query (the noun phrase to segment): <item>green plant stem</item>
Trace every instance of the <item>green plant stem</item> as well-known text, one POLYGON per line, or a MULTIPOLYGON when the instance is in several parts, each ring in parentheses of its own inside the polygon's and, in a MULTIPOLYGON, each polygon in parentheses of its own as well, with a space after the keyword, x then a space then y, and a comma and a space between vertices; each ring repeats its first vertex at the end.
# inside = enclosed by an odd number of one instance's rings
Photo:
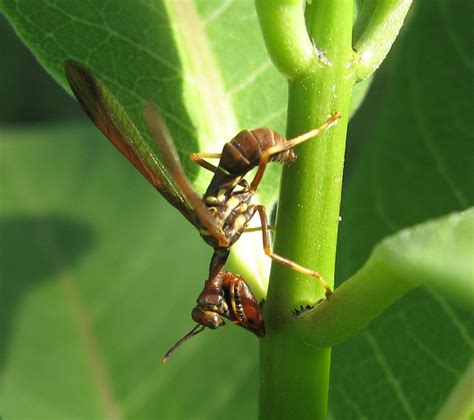
MULTIPOLYGON (((339 111, 342 117, 338 124, 319 137, 298 148, 299 160, 284 170, 278 212, 275 251, 305 266, 320 271, 329 284, 333 284, 346 131, 350 106, 353 82, 347 66, 352 56, 351 40, 353 4, 352 0, 319 0, 316 4, 306 7, 306 18, 309 35, 316 43, 318 50, 328 52, 325 61, 331 63, 289 83, 288 134, 289 138, 319 125, 334 111, 339 111)), ((305 418, 326 419, 330 361, 330 348, 318 349, 303 345, 304 338, 298 334, 291 311, 301 304, 313 303, 325 294, 315 279, 273 263, 265 311, 268 336, 261 343, 261 374, 260 417, 268 419, 305 418)))
POLYGON ((412 3, 412 0, 367 0, 364 1, 354 26, 354 49, 355 53, 354 62, 354 69, 357 80, 362 80, 374 72, 380 65, 388 53, 402 26, 405 18, 412 3))
MULTIPOLYGON (((319 0, 303 8, 305 2, 300 0, 255 0, 264 38, 272 60, 289 81, 288 137, 293 137, 320 125, 333 111, 339 111, 342 117, 338 124, 316 139, 300 146, 298 163, 284 169, 278 210, 275 252, 308 267, 319 271, 329 284, 333 285, 346 132, 354 83, 368 76, 379 66, 395 40, 412 0, 368 1, 364 3, 355 28, 356 53, 352 48, 353 0, 319 0)), ((260 417, 266 419, 306 418, 326 419, 330 363, 330 348, 317 348, 311 329, 315 323, 314 317, 299 325, 290 312, 301 305, 312 304, 325 294, 314 279, 277 264, 273 264, 265 309, 267 336, 261 343, 261 368, 260 417)), ((404 291, 403 285, 395 285, 395 295, 404 291)))
POLYGON ((474 272, 470 262, 474 253, 474 207, 459 213, 455 213, 402 230, 380 242, 373 251, 367 262, 350 278, 343 283, 332 296, 330 302, 324 302, 313 310, 303 314, 296 326, 307 345, 319 347, 331 346, 357 333, 379 314, 403 295, 423 283, 429 287, 448 297, 451 302, 465 308, 472 308, 474 300, 474 291, 472 284, 474 272))
POLYGON ((275 65, 285 77, 289 80, 293 79, 314 70, 315 65, 318 61, 318 57, 311 41, 307 34, 304 15, 304 8, 301 0, 256 0, 256 6, 258 13, 260 23, 267 47, 275 65))
POLYGON ((297 326, 307 345, 319 347, 332 346, 352 336, 363 328, 384 310, 406 293, 421 284, 421 279, 405 273, 395 267, 390 266, 384 259, 375 257, 370 259, 355 275, 341 285, 334 294, 329 302, 323 302, 315 309, 302 316, 297 326))

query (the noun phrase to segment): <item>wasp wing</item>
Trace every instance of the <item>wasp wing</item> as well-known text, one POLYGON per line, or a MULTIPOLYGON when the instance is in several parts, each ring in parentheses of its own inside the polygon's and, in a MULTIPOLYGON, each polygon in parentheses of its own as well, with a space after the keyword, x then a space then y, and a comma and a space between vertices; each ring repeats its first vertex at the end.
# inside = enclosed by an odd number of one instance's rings
POLYGON ((74 94, 85 112, 99 129, 113 144, 163 196, 175 207, 192 223, 196 226, 196 216, 191 203, 175 182, 159 159, 156 153, 144 139, 125 111, 107 88, 85 68, 79 63, 68 60, 65 64, 65 70, 68 82, 74 94))
POLYGON ((215 219, 195 191, 184 173, 178 158, 165 122, 158 110, 153 105, 149 104, 146 108, 146 119, 151 132, 156 140, 161 156, 171 175, 178 185, 183 193, 192 205, 199 221, 205 228, 216 240, 220 247, 227 247, 229 242, 221 228, 216 225, 215 219))

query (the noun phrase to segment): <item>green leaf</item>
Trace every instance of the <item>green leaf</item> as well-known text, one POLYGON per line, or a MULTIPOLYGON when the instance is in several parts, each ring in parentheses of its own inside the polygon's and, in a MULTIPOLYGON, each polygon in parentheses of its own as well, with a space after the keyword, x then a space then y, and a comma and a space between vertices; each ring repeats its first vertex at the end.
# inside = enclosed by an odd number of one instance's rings
MULTIPOLYGON (((474 201, 471 134, 473 130, 471 114, 472 48, 468 48, 466 39, 471 39, 469 25, 464 22, 472 7, 463 1, 434 3, 426 0, 417 2, 405 32, 391 58, 392 67, 382 84, 376 77, 373 87, 379 90, 388 85, 388 93, 381 100, 373 95, 370 102, 360 109, 353 127, 359 127, 358 136, 350 135, 348 144, 353 145, 368 140, 358 152, 359 160, 350 170, 343 196, 342 219, 340 228, 337 272, 339 279, 346 279, 358 270, 367 259, 376 243, 403 228, 470 207, 474 201)), ((335 347, 333 353, 330 407, 334 418, 400 419, 465 418, 462 414, 469 402, 462 384, 472 383, 473 373, 470 367, 473 345, 472 315, 438 290, 422 288, 412 292, 396 303, 359 335, 335 347)), ((443 267, 444 257, 436 264, 443 267)))
MULTIPOLYGON (((223 144, 243 128, 264 126, 283 132, 286 111, 286 91, 283 81, 271 64, 266 54, 252 2, 226 2, 202 0, 183 2, 121 2, 117 4, 106 4, 98 0, 86 3, 55 1, 20 1, 2 0, 3 11, 20 36, 54 78, 68 89, 64 73, 65 59, 73 59, 88 67, 114 94, 141 131, 147 132, 143 117, 143 105, 151 100, 160 107, 166 118, 185 168, 200 192, 207 186, 211 175, 190 162, 189 155, 195 151, 219 152, 223 144), (238 32, 229 31, 229 27, 239 28, 238 32)), ((260 251, 257 258, 245 250, 261 248, 260 239, 255 234, 243 238, 234 255, 242 249, 239 265, 248 268, 244 274, 250 280, 259 280, 254 285, 260 295, 264 292, 269 262, 260 251)), ((257 200, 271 208, 275 200, 278 190, 279 165, 270 165, 257 200)))
MULTIPOLYGON (((87 4, 58 1, 20 1, 2 0, 3 11, 24 41, 54 78, 69 90, 64 73, 65 59, 73 59, 83 64, 107 85, 142 130, 146 131, 143 122, 143 105, 150 100, 157 103, 165 114, 187 170, 194 179, 198 171, 186 157, 196 150, 220 151, 223 142, 235 135, 240 128, 262 125, 282 131, 286 106, 286 92, 280 78, 270 64, 265 52, 251 2, 242 4, 201 1, 189 2, 124 2, 114 5, 107 5, 99 1, 92 1, 87 4), (237 38, 226 29, 231 21, 235 25, 242 25, 246 28, 237 38), (242 56, 248 57, 243 66, 242 56), (226 47, 231 43, 232 49, 226 47)), ((208 184, 206 177, 195 182, 200 188, 208 184)))
POLYGON ((217 331, 203 333, 178 350, 166 365, 161 364, 161 357, 175 341, 193 326, 190 314, 207 272, 210 252, 191 226, 148 185, 127 161, 120 157, 92 126, 64 125, 56 128, 40 130, 2 130, 2 195, 0 227, 2 240, 2 279, 0 315, 0 406, 4 418, 236 418, 251 418, 256 411, 257 375, 257 340, 242 329, 229 325, 217 331))

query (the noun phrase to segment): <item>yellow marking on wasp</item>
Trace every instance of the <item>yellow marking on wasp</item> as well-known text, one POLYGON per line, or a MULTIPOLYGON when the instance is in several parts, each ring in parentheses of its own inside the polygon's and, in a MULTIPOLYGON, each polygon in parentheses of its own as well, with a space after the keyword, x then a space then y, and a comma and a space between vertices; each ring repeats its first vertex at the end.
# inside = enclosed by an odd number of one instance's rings
POLYGON ((229 209, 233 209, 237 207, 238 206, 240 202, 239 198, 235 196, 231 196, 227 201, 227 203, 226 203, 229 209))
POLYGON ((236 177, 230 186, 230 188, 234 188, 239 182, 241 178, 240 177, 236 177))
POLYGON ((235 220, 233 226, 235 230, 239 230, 244 226, 245 226, 248 221, 245 215, 241 214, 235 220))
POLYGON ((248 207, 247 203, 242 203, 239 209, 239 211, 243 213, 247 211, 248 207))
POLYGON ((225 194, 227 191, 227 189, 220 189, 218 192, 217 196, 217 200, 218 202, 222 202, 226 200, 225 194))
POLYGON ((209 196, 205 198, 205 201, 208 203, 213 204, 218 202, 216 197, 212 196, 209 196))
POLYGON ((234 313, 238 313, 237 310, 237 308, 235 296, 235 288, 234 286, 230 288, 231 299, 231 303, 234 313))

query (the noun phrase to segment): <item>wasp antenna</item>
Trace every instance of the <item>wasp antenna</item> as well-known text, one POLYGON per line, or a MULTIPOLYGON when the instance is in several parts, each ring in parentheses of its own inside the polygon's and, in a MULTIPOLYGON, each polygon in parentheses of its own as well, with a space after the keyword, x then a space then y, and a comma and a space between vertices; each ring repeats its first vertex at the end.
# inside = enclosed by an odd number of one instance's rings
POLYGON ((203 331, 204 331, 205 327, 198 324, 192 329, 192 330, 176 342, 176 344, 166 353, 162 359, 163 364, 167 363, 168 360, 171 354, 181 345, 185 342, 199 333, 203 331))

